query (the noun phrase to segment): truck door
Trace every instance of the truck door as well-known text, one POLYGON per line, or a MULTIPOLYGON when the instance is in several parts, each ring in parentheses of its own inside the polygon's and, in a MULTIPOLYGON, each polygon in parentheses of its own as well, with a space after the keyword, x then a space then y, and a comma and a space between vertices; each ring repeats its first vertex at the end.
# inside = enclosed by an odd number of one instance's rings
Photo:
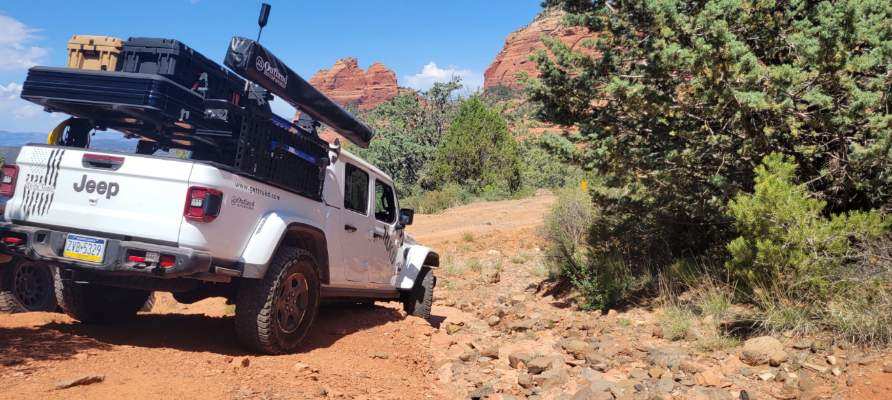
POLYGON ((376 179, 374 191, 374 206, 373 237, 369 254, 370 260, 370 280, 375 283, 389 284, 396 271, 395 264, 398 250, 402 241, 402 230, 396 230, 396 224, 398 215, 396 205, 394 191, 391 185, 376 179))
POLYGON ((372 227, 369 212, 369 192, 370 186, 369 173, 348 162, 345 165, 344 192, 344 208, 342 214, 343 229, 341 238, 342 260, 347 281, 369 283, 369 261, 368 257, 372 227))

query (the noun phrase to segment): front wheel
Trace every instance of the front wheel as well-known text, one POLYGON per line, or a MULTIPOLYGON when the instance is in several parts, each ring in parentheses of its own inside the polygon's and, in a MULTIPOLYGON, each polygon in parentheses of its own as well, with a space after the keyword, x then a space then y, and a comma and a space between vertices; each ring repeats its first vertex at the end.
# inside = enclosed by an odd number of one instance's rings
POLYGON ((52 268, 48 263, 15 258, 7 264, 0 266, 0 312, 10 313, 29 312, 51 312, 56 311, 57 307, 54 291, 54 281, 52 268))
POLYGON ((436 285, 436 279, 431 268, 423 268, 416 278, 416 283, 412 290, 402 294, 402 300, 404 308, 407 314, 424 318, 425 319, 430 319, 433 300, 433 292, 436 285))
POLYGON ((296 350, 308 332, 318 312, 320 300, 320 284, 316 262, 310 253, 300 249, 286 247, 278 251, 263 280, 241 280, 236 299, 236 311, 235 320, 237 336, 242 343, 253 350, 270 354, 280 354, 292 352, 296 350))

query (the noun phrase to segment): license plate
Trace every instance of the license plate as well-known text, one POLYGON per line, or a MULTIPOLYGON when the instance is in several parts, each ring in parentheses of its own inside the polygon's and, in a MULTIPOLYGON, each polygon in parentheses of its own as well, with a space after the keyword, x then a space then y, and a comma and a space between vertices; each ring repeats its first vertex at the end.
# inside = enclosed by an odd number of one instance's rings
POLYGON ((66 239, 63 256, 68 258, 97 263, 101 263, 103 261, 106 244, 106 239, 96 238, 74 234, 68 234, 66 239))

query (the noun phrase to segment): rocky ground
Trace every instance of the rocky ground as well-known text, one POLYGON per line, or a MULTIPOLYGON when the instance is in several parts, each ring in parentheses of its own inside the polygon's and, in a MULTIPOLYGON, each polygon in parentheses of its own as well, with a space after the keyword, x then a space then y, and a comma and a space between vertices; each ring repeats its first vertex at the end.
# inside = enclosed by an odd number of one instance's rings
POLYGON ((892 399, 892 357, 884 352, 837 345, 815 338, 761 337, 724 350, 705 352, 692 341, 663 339, 658 322, 659 308, 639 307, 602 314, 578 311, 547 279, 542 263, 541 220, 554 198, 546 193, 528 199, 467 205, 432 216, 418 216, 411 233, 444 253, 432 323, 405 316, 396 303, 379 303, 374 307, 325 307, 302 353, 284 356, 257 356, 245 353, 235 342, 230 308, 217 298, 184 306, 163 295, 154 311, 140 316, 134 323, 117 326, 83 326, 62 315, 38 313, 0 316, 0 399, 54 398, 113 399, 199 398, 250 399, 334 398, 339 399, 527 399, 892 399))
POLYGON ((576 311, 544 275, 538 219, 552 202, 551 196, 541 195, 531 199, 460 208, 435 217, 446 229, 429 239, 452 256, 442 271, 435 314, 446 317, 433 337, 430 345, 438 397, 512 399, 532 398, 549 399, 822 399, 892 399, 892 364, 883 363, 892 359, 885 352, 870 351, 811 338, 757 337, 722 351, 703 352, 693 341, 663 339, 658 317, 660 310, 641 307, 606 314, 576 311), (466 221, 458 235, 454 234, 448 220, 466 221), (479 206, 492 208, 477 215, 479 206))

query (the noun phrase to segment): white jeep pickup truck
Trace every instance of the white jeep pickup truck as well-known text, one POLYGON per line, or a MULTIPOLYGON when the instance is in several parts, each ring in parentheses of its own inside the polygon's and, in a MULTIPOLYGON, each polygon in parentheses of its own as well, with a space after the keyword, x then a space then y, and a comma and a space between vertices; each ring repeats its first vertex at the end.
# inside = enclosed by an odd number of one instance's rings
POLYGON ((345 151, 332 147, 325 173, 322 202, 250 178, 222 164, 169 157, 96 151, 80 148, 32 144, 22 147, 14 163, 3 165, 0 192, 3 222, 0 226, 0 249, 33 260, 51 261, 55 266, 56 299, 67 314, 82 322, 114 322, 136 315, 152 291, 170 291, 179 302, 190 303, 210 297, 225 297, 236 305, 235 327, 238 338, 251 349, 271 354, 294 351, 310 329, 322 299, 345 299, 353 301, 401 300, 408 314, 429 318, 435 282, 433 271, 439 264, 439 254, 417 244, 403 232, 413 220, 413 210, 399 208, 392 180, 383 172, 345 151))

